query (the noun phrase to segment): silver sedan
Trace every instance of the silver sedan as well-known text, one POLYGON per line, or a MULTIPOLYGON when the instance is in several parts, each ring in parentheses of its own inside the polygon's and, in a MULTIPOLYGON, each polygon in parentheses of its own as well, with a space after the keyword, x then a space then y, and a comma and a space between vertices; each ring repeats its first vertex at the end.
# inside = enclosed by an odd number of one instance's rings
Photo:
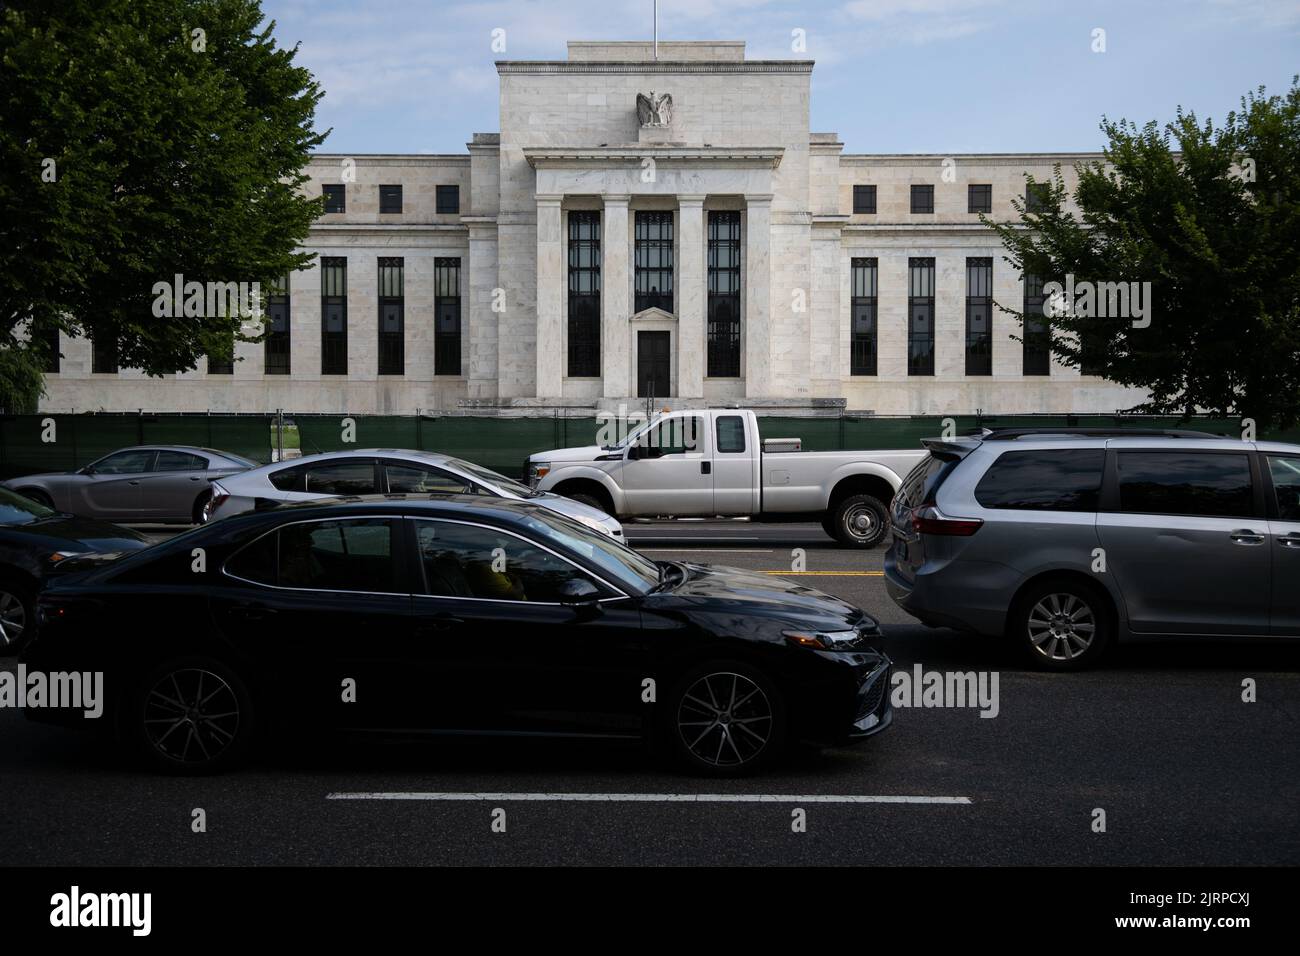
POLYGON ((319 454, 260 467, 213 483, 213 495, 207 510, 213 519, 253 510, 260 506, 333 497, 378 494, 479 494, 502 498, 529 499, 623 542, 623 530, 618 520, 595 508, 556 494, 536 491, 523 484, 484 467, 446 455, 418 450, 369 449, 319 454))
POLYGON ((199 523, 207 519, 207 504, 212 495, 211 480, 259 467, 256 462, 231 453, 200 447, 159 445, 119 449, 74 472, 35 474, 12 479, 2 483, 8 488, 59 512, 120 522, 199 523))

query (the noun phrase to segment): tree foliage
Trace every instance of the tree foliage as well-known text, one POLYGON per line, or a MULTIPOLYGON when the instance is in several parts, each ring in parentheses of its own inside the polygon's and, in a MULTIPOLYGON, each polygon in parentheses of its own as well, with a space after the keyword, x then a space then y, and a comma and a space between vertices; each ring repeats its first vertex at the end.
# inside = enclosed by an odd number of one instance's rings
POLYGON ((0 4, 0 348, 9 352, 5 365, 38 362, 51 328, 116 341, 120 364, 157 376, 194 367, 203 354, 228 350, 233 339, 254 340, 263 332, 257 324, 241 329, 238 315, 155 318, 153 286, 181 274, 186 281, 259 282, 264 289, 311 259, 299 249, 322 205, 300 192, 304 164, 324 136, 313 131, 314 112, 322 93, 309 72, 293 62, 297 51, 278 48, 256 0, 22 0, 0 4))
MULTIPOLYGON (((1180 109, 1166 125, 1102 121, 1107 140, 1103 161, 1078 165, 1078 184, 1071 198, 1059 169, 1045 188, 1047 203, 1042 211, 1029 211, 1018 201, 1019 222, 995 223, 982 217, 1000 235, 1009 261, 1016 269, 1064 284, 1066 275, 1092 282, 1150 282, 1154 309, 1148 327, 1135 327, 1130 318, 1059 315, 1050 320, 1053 352, 1066 364, 1087 367, 1118 383, 1148 389, 1150 398, 1138 410, 1182 414, 1198 410, 1253 418, 1261 425, 1288 427, 1300 420, 1300 77, 1285 96, 1266 96, 1263 87, 1245 97, 1220 128, 1180 109)), ((1024 320, 1022 312, 1000 303, 1000 307, 1024 320)))

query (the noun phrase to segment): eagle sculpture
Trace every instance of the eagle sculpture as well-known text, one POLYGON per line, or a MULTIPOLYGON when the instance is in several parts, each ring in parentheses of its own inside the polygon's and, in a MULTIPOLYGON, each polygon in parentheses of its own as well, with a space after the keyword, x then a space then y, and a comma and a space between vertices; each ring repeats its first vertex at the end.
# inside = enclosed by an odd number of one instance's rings
POLYGON ((671 121, 672 99, 671 95, 666 93, 657 96, 652 89, 649 95, 638 93, 636 101, 638 118, 641 126, 646 127, 668 127, 671 121))

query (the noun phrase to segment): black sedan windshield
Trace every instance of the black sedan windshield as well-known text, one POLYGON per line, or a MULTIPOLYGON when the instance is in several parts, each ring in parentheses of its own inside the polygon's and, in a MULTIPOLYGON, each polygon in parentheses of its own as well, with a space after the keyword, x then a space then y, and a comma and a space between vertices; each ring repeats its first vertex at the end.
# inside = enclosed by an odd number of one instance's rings
POLYGON ((55 514, 53 510, 4 488, 0 488, 0 525, 10 526, 27 524, 31 522, 55 514))
POLYGON ((558 544, 578 554, 596 566, 607 579, 611 579, 622 588, 635 594, 645 594, 659 584, 659 568, 651 561, 632 549, 615 541, 610 537, 558 513, 548 511, 532 513, 523 522, 543 540, 558 544))

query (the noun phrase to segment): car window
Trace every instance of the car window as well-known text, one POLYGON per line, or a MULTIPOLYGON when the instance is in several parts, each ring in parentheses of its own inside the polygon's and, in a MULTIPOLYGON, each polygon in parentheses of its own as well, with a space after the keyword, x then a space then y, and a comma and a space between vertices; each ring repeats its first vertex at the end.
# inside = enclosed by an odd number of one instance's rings
POLYGON ((1300 458, 1268 456, 1267 460, 1275 495, 1279 519, 1289 521, 1300 521, 1300 458))
POLYGON ((370 459, 345 459, 312 464, 304 467, 304 492, 326 495, 364 495, 376 493, 374 461, 370 459))
POLYGON ((703 418, 698 416, 677 416, 664 419, 655 423, 651 428, 638 438, 637 444, 649 450, 649 457, 661 457, 669 455, 700 454, 704 448, 705 424, 703 418))
POLYGON ((958 462, 941 459, 931 454, 918 463, 907 475, 900 486, 900 498, 910 506, 915 507, 932 500, 942 482, 953 469, 958 462))
POLYGON ((458 494, 474 491, 474 486, 464 479, 439 469, 423 466, 388 463, 386 467, 389 492, 394 494, 405 493, 419 494, 430 493, 445 493, 458 494))
POLYGON ((207 471, 207 459, 190 453, 174 451, 158 451, 158 458, 153 470, 159 472, 200 471, 207 471))
POLYGON ((744 419, 739 416, 719 416, 716 421, 717 443, 717 452, 722 453, 743 453, 746 449, 744 419))
POLYGON ((1131 513, 1219 517, 1245 517, 1253 515, 1254 509, 1249 459, 1247 454, 1185 451, 1119 451, 1117 457, 1121 511, 1131 513))
POLYGON ((278 580, 277 574, 278 532, 273 532, 261 536, 235 553, 226 563, 225 570, 227 574, 260 584, 275 585, 278 580))
POLYGON ((996 509, 1093 512, 1097 511, 1106 450, 1097 448, 1004 452, 981 477, 975 490, 975 498, 982 507, 996 509))
POLYGON ((516 536, 485 527, 432 520, 421 520, 416 523, 418 547, 428 593, 435 596, 552 603, 560 602, 559 586, 574 578, 586 578, 605 596, 609 596, 609 590, 584 574, 570 563, 516 536))
POLYGON ((153 450, 121 451, 108 456, 93 465, 94 473, 104 475, 136 474, 150 471, 156 454, 153 450))
POLYGON ((0 487, 0 525, 17 525, 24 524, 55 514, 53 510, 5 488, 0 487))
POLYGON ((393 521, 389 519, 342 519, 333 521, 309 522, 284 526, 279 530, 278 582, 281 587, 321 590, 399 593, 393 549, 393 521))
POLYGON ((301 491, 304 468, 295 466, 280 469, 269 474, 267 479, 278 491, 301 491))

